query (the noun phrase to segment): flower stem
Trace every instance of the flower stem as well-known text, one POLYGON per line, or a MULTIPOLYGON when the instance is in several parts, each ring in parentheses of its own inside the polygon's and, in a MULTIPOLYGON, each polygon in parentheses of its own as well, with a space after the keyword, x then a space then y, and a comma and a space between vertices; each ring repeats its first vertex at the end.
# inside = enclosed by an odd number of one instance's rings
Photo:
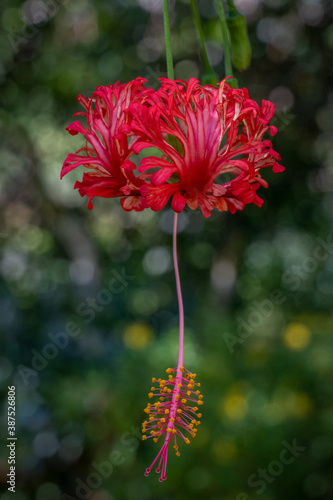
POLYGON ((228 16, 234 16, 239 15, 238 11, 235 5, 233 0, 227 0, 228 10, 228 16))
POLYGON ((212 75, 214 75, 214 72, 210 64, 207 53, 205 45, 203 28, 202 25, 199 13, 197 6, 196 0, 191 0, 191 4, 193 15, 194 21, 199 39, 201 52, 202 54, 202 59, 205 70, 205 73, 212 75))
POLYGON ((178 363, 178 367, 183 366, 184 342, 184 312, 182 295, 178 264, 177 251, 177 227, 178 215, 175 211, 174 217, 173 234, 173 254, 174 268, 176 281, 177 293, 179 312, 179 346, 178 363))
POLYGON ((218 7, 221 26, 223 43, 224 49, 224 58, 225 72, 225 76, 229 76, 233 77, 233 71, 232 69, 231 60, 229 42, 227 27, 222 2, 221 0, 217 0, 218 7))
POLYGON ((174 79, 173 59, 172 55, 171 42, 170 23, 169 19, 168 0, 163 0, 163 8, 164 24, 165 38, 166 52, 167 70, 167 74, 169 79, 174 79))

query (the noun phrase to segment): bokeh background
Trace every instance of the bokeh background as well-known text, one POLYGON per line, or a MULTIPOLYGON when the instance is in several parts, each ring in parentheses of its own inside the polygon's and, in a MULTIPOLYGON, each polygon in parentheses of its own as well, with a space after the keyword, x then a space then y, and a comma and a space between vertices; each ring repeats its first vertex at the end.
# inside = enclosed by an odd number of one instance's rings
MULTIPOLYGON (((263 172, 271 187, 260 191, 265 201, 262 208, 248 206, 241 214, 215 213, 206 221, 200 213, 187 211, 180 217, 179 255, 186 316, 186 367, 197 373, 205 396, 202 423, 191 446, 182 445, 180 459, 170 450, 167 481, 161 485, 153 472, 148 479, 142 474, 160 448, 152 442, 141 443, 139 431, 153 375, 159 377, 177 361, 177 306, 171 255, 171 207, 159 212, 123 213, 117 200, 95 199, 93 211, 72 187, 78 171, 58 180, 64 157, 82 145, 80 137, 71 137, 65 130, 78 106, 76 94, 91 95, 96 86, 128 81, 141 74, 156 89, 159 76, 166 76, 161 0, 27 0, 1 0, 0 79, 1 83, 0 230, 1 255, 0 314, 1 338, 0 370, 2 438, 6 440, 7 386, 17 386, 17 500, 46 500, 69 499, 116 500, 187 499, 233 500, 330 499, 333 494, 333 339, 332 297, 333 291, 333 92, 332 88, 333 48, 332 4, 328 1, 238 0, 237 5, 247 18, 253 53, 252 68, 236 75, 255 100, 270 99, 276 104, 275 124, 280 130, 273 143, 287 169, 282 175, 263 172), (299 447, 289 465, 279 462, 286 445, 299 447)), ((203 75, 189 0, 170 2, 176 77, 186 79, 203 75)), ((210 60, 219 77, 223 78, 223 49, 214 1, 199 0, 198 4, 204 26, 210 60)), ((7 490, 8 451, 3 440, 0 453, 2 500, 13 498, 7 490)))

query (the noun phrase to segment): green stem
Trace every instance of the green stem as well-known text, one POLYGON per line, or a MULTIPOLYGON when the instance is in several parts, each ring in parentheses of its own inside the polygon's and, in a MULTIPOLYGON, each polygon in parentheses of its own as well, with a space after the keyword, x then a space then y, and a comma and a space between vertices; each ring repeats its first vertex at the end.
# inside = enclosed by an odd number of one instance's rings
POLYGON ((218 7, 221 26, 223 43, 224 49, 224 60, 225 72, 225 76, 229 76, 233 77, 233 72, 231 62, 229 42, 227 27, 223 8, 222 2, 221 0, 217 0, 218 7))
POLYGON ((239 12, 238 12, 233 0, 227 0, 228 10, 228 16, 231 17, 239 15, 239 12))
POLYGON ((172 55, 171 42, 170 23, 169 19, 168 0, 163 0, 163 6, 164 26, 165 36, 166 54, 167 68, 167 72, 168 78, 173 80, 174 78, 173 59, 172 55))
POLYGON ((214 74, 214 72, 209 62, 209 61, 205 45, 203 28, 201 22, 200 16, 198 10, 196 2, 196 0, 191 0, 191 3, 194 20, 199 39, 201 52, 202 54, 202 58, 205 70, 206 73, 210 74, 214 74))

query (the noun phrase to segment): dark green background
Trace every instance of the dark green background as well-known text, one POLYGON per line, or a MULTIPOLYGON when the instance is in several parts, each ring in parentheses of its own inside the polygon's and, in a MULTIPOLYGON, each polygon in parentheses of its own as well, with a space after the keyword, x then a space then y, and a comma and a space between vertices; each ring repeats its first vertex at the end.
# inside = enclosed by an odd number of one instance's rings
MULTIPOLYGON (((1 216, 0 313, 1 341, 0 378, 2 402, 0 473, 4 500, 14 497, 6 488, 8 449, 6 445, 7 385, 17 385, 17 500, 53 500, 71 498, 148 500, 159 499, 263 500, 330 499, 333 494, 332 324, 333 264, 332 250, 333 174, 332 5, 328 2, 271 0, 238 2, 247 17, 253 52, 252 67, 237 76, 240 86, 247 86, 253 99, 272 99, 277 107, 275 123, 280 130, 273 143, 287 169, 283 174, 262 173, 271 186, 259 192, 265 201, 262 208, 250 206, 237 215, 215 213, 208 219, 187 209, 180 219, 179 254, 186 318, 185 365, 197 373, 205 398, 202 423, 190 447, 181 442, 180 459, 170 449, 167 481, 160 485, 154 472, 147 480, 143 474, 159 449, 157 445, 137 439, 153 375, 159 377, 177 361, 177 305, 171 259, 171 213, 169 207, 160 212, 124 213, 118 200, 95 199, 93 212, 87 210, 87 202, 72 188, 79 171, 58 180, 63 159, 84 144, 81 137, 72 137, 64 130, 79 107, 75 100, 77 94, 91 95, 96 86, 128 81, 141 74, 156 89, 159 76, 165 76, 163 22, 158 1, 51 0, 47 2, 3 0, 1 4, 0 77, 1 120, 0 193, 1 216), (293 444, 304 448, 291 464, 276 464, 286 443, 293 444), (57 348, 51 338, 60 340, 65 329, 73 335, 66 345, 57 348), (258 468, 278 472, 258 484, 258 468), (98 300, 100 311, 87 312, 87 297, 98 300), (107 297, 102 292, 113 278, 113 293, 107 297), (96 472, 95 465, 104 462, 104 478, 96 472), (76 490, 80 481, 89 486, 85 492, 76 490), (131 276, 121 284, 117 274, 131 276)), ((171 14, 176 77, 187 79, 203 75, 189 1, 174 1, 171 14)), ((215 71, 223 78, 221 35, 213 2, 201 1, 199 6, 215 71)))

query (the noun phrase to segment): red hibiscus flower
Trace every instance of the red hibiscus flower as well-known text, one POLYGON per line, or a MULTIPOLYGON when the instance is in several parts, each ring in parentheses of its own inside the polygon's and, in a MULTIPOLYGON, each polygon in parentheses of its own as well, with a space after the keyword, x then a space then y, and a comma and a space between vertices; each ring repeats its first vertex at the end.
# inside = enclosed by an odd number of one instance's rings
POLYGON ((261 207, 263 201, 256 192, 260 185, 267 187, 267 183, 260 177, 259 169, 272 166, 274 172, 280 172, 285 169, 276 162, 281 158, 272 148, 271 142, 262 138, 268 129, 273 136, 278 129, 268 124, 274 114, 274 104, 264 100, 261 107, 249 98, 247 89, 234 89, 223 80, 217 88, 210 86, 201 86, 196 79, 191 78, 188 83, 180 80, 174 81, 163 77, 161 87, 157 92, 145 92, 145 102, 134 102, 129 105, 133 118, 129 129, 136 139, 132 146, 134 152, 138 154, 143 149, 149 147, 158 148, 164 155, 160 158, 150 156, 142 160, 139 169, 140 173, 155 169, 154 173, 144 174, 145 181, 140 188, 140 192, 146 199, 146 206, 156 210, 161 210, 172 196, 172 209, 178 213, 183 210, 186 204, 193 210, 200 206, 204 216, 209 217, 214 206, 220 211, 229 210, 233 213, 244 208, 244 204, 253 203, 261 207))
POLYGON ((72 170, 81 165, 88 169, 89 173, 84 173, 82 181, 77 181, 74 186, 82 196, 87 195, 89 199, 88 208, 93 208, 91 201, 94 196, 110 198, 123 197, 121 201, 122 207, 126 210, 142 210, 144 206, 140 189, 144 181, 134 175, 136 165, 129 159, 136 139, 134 136, 129 143, 127 134, 122 131, 122 127, 127 126, 131 120, 129 104, 139 97, 145 81, 142 77, 122 85, 98 86, 92 97, 86 98, 80 94, 77 98, 78 102, 85 108, 85 112, 77 112, 74 116, 80 115, 85 117, 88 122, 85 129, 78 120, 66 127, 70 134, 75 135, 79 133, 83 134, 86 139, 86 146, 80 149, 74 154, 68 154, 61 171, 61 178, 72 170))

